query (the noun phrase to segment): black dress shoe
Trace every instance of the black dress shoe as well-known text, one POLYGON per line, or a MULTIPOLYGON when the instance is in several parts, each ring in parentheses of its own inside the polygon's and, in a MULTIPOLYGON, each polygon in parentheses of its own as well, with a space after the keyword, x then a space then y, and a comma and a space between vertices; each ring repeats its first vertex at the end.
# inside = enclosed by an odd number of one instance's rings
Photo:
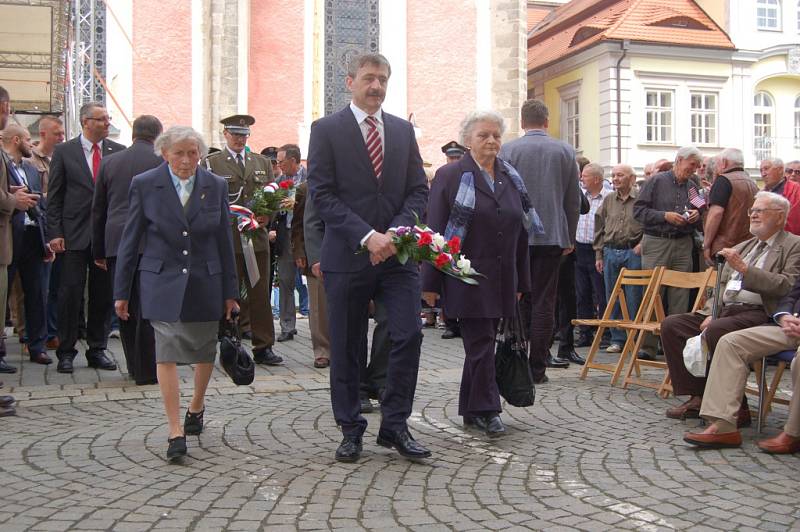
POLYGON ((6 362, 4 358, 0 358, 0 373, 11 374, 15 373, 17 372, 17 368, 10 365, 6 362))
POLYGON ((637 358, 640 360, 650 361, 654 361, 655 359, 656 358, 652 355, 644 351, 639 351, 637 358))
POLYGON ((283 363, 283 359, 279 356, 274 353, 271 347, 268 347, 263 349, 255 351, 253 354, 255 363, 273 366, 279 365, 283 363))
POLYGON ((157 378, 153 378, 153 379, 140 380, 136 380, 135 383, 137 386, 152 385, 158 384, 158 382, 157 378))
POLYGON ((592 345, 593 339, 591 336, 585 335, 581 335, 576 339, 574 343, 575 347, 588 347, 592 345))
POLYGON ((0 417, 16 416, 16 411, 14 407, 10 406, 11 407, 0 407, 0 417))
POLYGON ((538 379, 534 378, 533 380, 534 384, 543 384, 548 382, 549 380, 550 379, 546 376, 548 375, 543 375, 542 377, 538 379))
POLYGON ((202 432, 204 424, 203 420, 204 410, 196 413, 191 413, 187 407, 184 424, 184 431, 185 435, 198 435, 202 432))
POLYGON ((578 354, 573 350, 563 353, 559 353, 558 358, 580 365, 585 365, 585 359, 578 354))
POLYGON ((464 428, 476 428, 477 422, 477 417, 473 416, 465 415, 466 416, 462 416, 462 423, 464 428))
POLYGON ((407 428, 400 431, 394 431, 382 428, 378 432, 377 441, 378 445, 389 448, 394 448, 398 451, 400 455, 407 458, 416 459, 426 458, 431 456, 431 452, 414 440, 407 428))
POLYGON ((44 352, 39 353, 30 355, 30 361, 35 363, 44 365, 48 365, 52 363, 51 357, 44 352))
POLYGON ((168 449, 166 454, 169 462, 173 463, 177 463, 183 460, 187 453, 186 439, 185 436, 179 436, 174 438, 168 439, 168 449))
POLYGON ((344 437, 340 445, 335 452, 335 458, 337 461, 351 463, 357 461, 360 457, 362 450, 362 438, 357 436, 344 436, 344 437))
POLYGON ((501 436, 506 433, 506 429, 498 413, 493 415, 484 417, 484 421, 486 425, 485 431, 487 435, 491 438, 496 438, 501 436))
POLYGON ((59 359, 57 366, 57 372, 71 374, 74 370, 73 363, 74 355, 61 355, 59 359))
POLYGON ((374 411, 374 407, 371 401, 368 397, 360 397, 360 413, 371 413, 374 411))
POLYGON ((559 357, 553 357, 552 355, 548 355, 546 362, 546 366, 550 368, 561 368, 561 369, 569 367, 569 362, 559 357))
POLYGON ((104 351, 100 350, 96 351, 91 351, 86 353, 86 357, 90 368, 113 371, 117 369, 117 365, 108 357, 104 351))
POLYGON ((282 342, 289 341, 293 340, 294 334, 295 333, 289 332, 282 332, 278 337, 276 340, 278 342, 282 342))
POLYGON ((451 339, 456 338, 461 336, 460 331, 456 331, 450 328, 446 328, 441 337, 443 339, 451 339))
POLYGON ((2 395, 4 396, 0 396, 0 408, 6 408, 11 406, 15 403, 15 399, 13 396, 7 395, 2 395))

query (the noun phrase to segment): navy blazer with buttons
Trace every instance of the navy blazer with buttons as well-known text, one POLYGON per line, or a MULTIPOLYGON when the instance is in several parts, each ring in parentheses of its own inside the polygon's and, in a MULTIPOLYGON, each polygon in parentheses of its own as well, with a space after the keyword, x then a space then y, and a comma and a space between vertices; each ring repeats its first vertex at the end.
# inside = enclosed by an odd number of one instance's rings
POLYGON ((129 300, 133 277, 139 254, 140 242, 144 242, 142 256, 138 262, 142 315, 145 319, 169 322, 189 322, 216 321, 224 316, 224 300, 238 298, 235 260, 229 218, 228 187, 224 179, 200 167, 196 170, 194 186, 185 210, 181 204, 166 162, 155 168, 133 177, 129 193, 128 218, 117 253, 114 294, 115 300, 129 300))
POLYGON ((321 267, 323 271, 342 272, 357 272, 369 266, 369 253, 357 253, 362 238, 372 230, 385 233, 390 227, 414 225, 414 215, 423 216, 428 195, 427 182, 413 128, 409 122, 382 111, 385 149, 381 180, 376 179, 359 124, 349 106, 336 113, 318 120, 311 126, 308 160, 308 184, 310 197, 325 226, 321 252, 321 267))
MULTIPOLYGON (((29 191, 41 195, 37 204, 39 216, 36 217, 37 227, 40 238, 42 256, 44 257, 47 253, 46 243, 44 231, 46 226, 46 201, 42 193, 41 181, 40 174, 30 162, 26 161, 22 161, 20 168, 24 171, 28 185, 29 191)), ((13 257, 19 257, 21 253, 20 248, 23 244, 23 238, 25 227, 25 211, 15 210, 12 216, 13 257)), ((16 171, 11 165, 10 159, 7 165, 7 171, 9 178, 9 184, 13 186, 22 186, 26 183, 21 182, 16 171)))

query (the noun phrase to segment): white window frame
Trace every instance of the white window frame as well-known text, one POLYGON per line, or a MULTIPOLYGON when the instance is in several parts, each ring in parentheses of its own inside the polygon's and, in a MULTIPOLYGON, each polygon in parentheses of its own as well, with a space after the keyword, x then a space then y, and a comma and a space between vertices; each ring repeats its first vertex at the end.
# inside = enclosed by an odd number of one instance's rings
POLYGON ((800 0, 798 0, 796 7, 796 30, 799 34, 800 32, 800 0))
POLYGON ((798 95, 795 101, 794 112, 794 148, 800 148, 800 95, 798 95))
POLYGON ((719 137, 719 93, 711 91, 690 90, 689 94, 690 114, 690 137, 693 145, 712 146, 717 146, 719 137), (695 96, 701 97, 701 107, 694 107, 693 100, 695 96), (713 108, 706 107, 707 99, 713 97, 713 108), (694 133, 698 134, 697 138, 694 133))
POLYGON ((755 16, 756 28, 761 31, 782 31, 781 16, 781 9, 780 0, 756 0, 756 7, 755 16), (770 20, 774 20, 775 24, 774 26, 767 25, 770 20), (763 10, 763 14, 759 12, 763 10))
POLYGON ((676 91, 674 88, 652 87, 645 86, 644 91, 644 107, 645 113, 644 136, 643 143, 650 144, 674 145, 675 141, 676 95, 676 91), (655 106, 648 106, 648 95, 651 93, 656 93, 658 102, 655 106), (670 94, 670 105, 667 107, 663 106, 661 101, 663 94, 670 94), (664 136, 662 128, 668 128, 668 135, 664 136), (665 124, 664 117, 669 116, 669 124, 665 124), (651 128, 654 134, 652 138, 648 138, 651 128), (656 119, 651 124, 651 116, 656 119))
POLYGON ((753 140, 754 154, 756 161, 760 161, 772 157, 773 151, 774 132, 775 122, 775 106, 774 99, 767 91, 759 91, 754 95, 753 120, 753 140))
POLYGON ((563 141, 568 143, 575 149, 576 153, 582 153, 580 122, 580 95, 581 79, 558 88, 561 103, 560 106, 561 113, 560 124, 560 136, 563 141))

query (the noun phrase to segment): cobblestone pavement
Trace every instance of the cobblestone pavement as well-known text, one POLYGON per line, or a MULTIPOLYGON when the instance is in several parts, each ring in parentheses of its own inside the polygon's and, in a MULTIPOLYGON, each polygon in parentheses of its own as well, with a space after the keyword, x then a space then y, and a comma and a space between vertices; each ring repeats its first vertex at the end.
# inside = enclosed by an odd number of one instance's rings
MULTIPOLYGON (((734 450, 697 452, 681 441, 682 432, 698 423, 667 420, 662 412, 677 400, 662 401, 651 390, 611 388, 605 374, 592 372, 586 381, 579 381, 577 368, 549 371, 550 382, 537 388, 536 406, 526 409, 508 407, 503 415, 510 434, 494 441, 463 429, 457 413, 457 395, 463 351, 459 340, 441 340, 437 331, 427 330, 411 430, 435 455, 423 463, 410 462, 375 444, 379 414, 371 414, 361 462, 341 465, 332 458, 340 437, 331 417, 326 370, 313 370, 307 322, 298 320, 299 336, 275 349, 288 360, 282 368, 259 368, 253 386, 234 387, 216 370, 207 397, 207 428, 201 436, 188 438, 189 456, 184 466, 170 466, 163 461, 167 432, 157 386, 133 387, 121 372, 98 372, 85 367, 85 359, 78 358, 73 376, 56 374, 54 364, 46 368, 21 361, 17 341, 9 340, 9 361, 20 367, 19 374, 0 376, 19 401, 18 416, 0 420, 0 530, 303 530, 536 530, 601 529, 785 530, 800 527, 800 456, 768 456, 754 447, 755 431, 746 428, 744 447, 734 450)), ((775 434, 785 419, 785 407, 777 406, 764 433, 775 434)), ((118 363, 124 363, 117 340, 110 347, 118 363)))

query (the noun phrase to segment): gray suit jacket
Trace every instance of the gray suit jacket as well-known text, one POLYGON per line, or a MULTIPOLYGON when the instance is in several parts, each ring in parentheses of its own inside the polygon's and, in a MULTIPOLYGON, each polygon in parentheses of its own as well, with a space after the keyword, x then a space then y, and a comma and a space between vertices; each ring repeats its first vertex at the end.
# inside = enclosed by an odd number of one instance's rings
POLYGON ((128 194, 131 182, 134 176, 156 167, 162 163, 163 159, 154 153, 153 143, 142 140, 136 140, 129 148, 103 158, 95 185, 92 213, 92 251, 94 259, 102 259, 116 256, 128 213, 128 194))
MULTIPOLYGON (((768 252, 762 268, 750 267, 742 280, 742 289, 761 294, 765 311, 769 316, 773 316, 781 299, 789 293, 800 273, 800 237, 782 230, 777 236, 774 245, 768 252)), ((743 258, 756 246, 759 240, 754 237, 733 247, 743 258)), ((724 292, 726 284, 734 271, 727 262, 722 271, 720 285, 720 290, 724 292)), ((712 298, 708 298, 704 308, 698 312, 705 315, 710 315, 712 307, 712 298)))
MULTIPOLYGON (((64 238, 66 250, 83 250, 89 248, 92 234, 91 221, 91 211, 94 194, 94 183, 91 170, 87 164, 79 136, 56 146, 51 164, 48 187, 47 239, 64 238)), ((105 138, 102 142, 102 154, 104 158, 118 151, 124 150, 125 146, 105 138)))
POLYGON ((574 149, 564 142, 551 137, 541 130, 530 130, 522 137, 511 141, 502 146, 499 157, 508 162, 519 172, 527 188, 532 204, 541 219, 545 231, 543 235, 530 234, 529 245, 553 245, 565 248, 574 247, 580 206, 579 176, 574 149))

